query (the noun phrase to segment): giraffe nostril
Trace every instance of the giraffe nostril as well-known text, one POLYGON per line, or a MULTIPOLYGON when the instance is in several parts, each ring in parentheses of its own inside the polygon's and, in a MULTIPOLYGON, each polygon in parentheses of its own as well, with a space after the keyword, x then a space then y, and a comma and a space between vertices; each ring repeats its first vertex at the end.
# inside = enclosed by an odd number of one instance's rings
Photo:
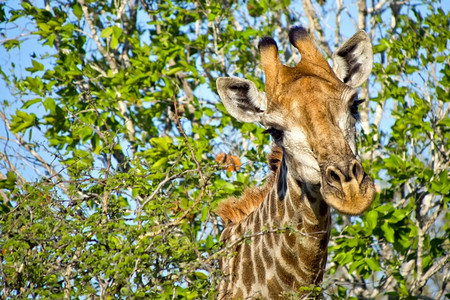
POLYGON ((352 165, 351 170, 351 175, 350 173, 351 178, 352 178, 356 179, 359 184, 362 182, 364 175, 364 170, 362 166, 359 162, 355 160, 352 165))
POLYGON ((344 176, 341 171, 337 168, 333 166, 331 166, 327 168, 326 173, 327 182, 331 185, 338 189, 341 189, 342 187, 342 183, 344 176))
POLYGON ((331 170, 329 173, 330 180, 331 178, 334 182, 335 181, 339 182, 340 180, 340 179, 339 175, 335 172, 331 170))
POLYGON ((358 169, 356 164, 354 164, 353 163, 352 174, 356 179, 358 176, 358 169))

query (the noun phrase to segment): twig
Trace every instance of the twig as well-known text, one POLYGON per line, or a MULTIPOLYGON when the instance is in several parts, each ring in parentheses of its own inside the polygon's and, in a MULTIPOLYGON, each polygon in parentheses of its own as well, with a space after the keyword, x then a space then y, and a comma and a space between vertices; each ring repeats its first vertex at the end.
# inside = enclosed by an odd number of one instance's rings
POLYGON ((367 11, 370 14, 374 14, 372 13, 378 14, 381 10, 385 4, 389 2, 389 0, 381 0, 381 1, 377 3, 374 7, 368 8, 367 11))
POLYGON ((448 254, 442 257, 427 270, 424 275, 419 278, 415 281, 414 282, 411 289, 412 293, 414 294, 425 285, 429 278, 450 262, 450 254, 448 254))
POLYGON ((303 0, 303 7, 306 17, 308 18, 311 29, 311 31, 317 34, 319 38, 319 44, 326 54, 330 57, 332 56, 332 52, 326 40, 322 26, 320 24, 319 19, 313 7, 311 0, 303 0))
MULTIPOLYGON (((193 160, 196 166, 196 170, 199 174, 201 183, 201 188, 200 195, 195 199, 193 204, 186 210, 183 213, 179 218, 173 221, 163 225, 155 231, 151 231, 139 237, 139 241, 140 240, 146 237, 153 237, 157 236, 161 234, 166 230, 172 227, 179 225, 191 212, 198 204, 203 197, 205 193, 205 189, 209 178, 205 178, 200 164, 196 158, 195 153, 192 148, 190 144, 187 136, 183 129, 179 119, 179 113, 176 98, 174 94, 173 98, 175 114, 175 121, 181 134, 182 135, 189 150, 193 160)), ((171 177, 167 177, 166 179, 161 182, 158 186, 156 191, 151 195, 156 195, 157 191, 166 183, 168 182, 171 177)), ((152 197, 146 201, 143 206, 148 203, 152 197)))
MULTIPOLYGON (((57 177, 59 181, 58 185, 68 196, 69 192, 66 186, 61 183, 63 179, 60 174, 60 172, 58 172, 49 165, 35 150, 33 150, 31 146, 24 140, 22 136, 16 133, 13 133, 16 138, 21 146, 23 146, 34 158, 41 163, 44 168, 48 171, 51 176, 50 178, 53 177, 57 177)), ((8 129, 9 131, 10 129, 10 125, 9 121, 6 116, 0 110, 0 117, 5 123, 8 129)))
POLYGON ((157 194, 161 190, 164 185, 173 180, 179 178, 183 178, 183 174, 184 175, 187 173, 197 171, 195 170, 186 170, 182 172, 181 173, 170 176, 167 174, 165 179, 160 182, 156 188, 148 198, 142 203, 141 208, 142 209, 151 201, 152 201, 157 194))
POLYGON ((202 182, 202 186, 205 182, 205 179, 199 162, 198 161, 195 156, 195 153, 192 148, 188 140, 188 138, 184 131, 180 122, 179 115, 177 100, 174 94, 173 99, 175 114, 175 121, 177 125, 180 132, 181 133, 190 152, 193 160, 196 165, 198 171, 202 182))
MULTIPOLYGON (((97 33, 97 29, 95 27, 89 14, 88 8, 84 0, 79 0, 84 16, 91 32, 92 38, 100 52, 106 59, 114 75, 118 73, 119 69, 115 59, 113 55, 106 50, 103 46, 97 33)), ((135 142, 135 132, 134 125, 132 121, 127 114, 127 104, 121 99, 121 95, 119 91, 115 89, 118 101, 118 109, 125 121, 125 125, 127 129, 128 137, 130 144, 131 142, 133 154, 136 150, 134 146, 135 142)))
POLYGON ((112 54, 108 53, 108 52, 103 46, 97 33, 97 30, 94 25, 91 18, 90 17, 87 5, 86 6, 85 0, 80 0, 79 2, 85 18, 91 32, 91 35, 98 48, 100 52, 105 58, 108 62, 114 74, 118 73, 118 67, 114 58, 112 54))

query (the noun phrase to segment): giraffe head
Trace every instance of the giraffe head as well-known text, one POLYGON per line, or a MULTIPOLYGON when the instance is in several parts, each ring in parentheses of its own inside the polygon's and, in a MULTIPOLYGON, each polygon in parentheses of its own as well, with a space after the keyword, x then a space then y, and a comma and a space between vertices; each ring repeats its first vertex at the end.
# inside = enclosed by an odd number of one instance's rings
POLYGON ((370 177, 365 173, 358 157, 355 138, 355 124, 357 120, 357 106, 362 102, 357 99, 356 88, 366 81, 372 69, 373 55, 370 40, 364 31, 360 31, 344 43, 333 55, 333 70, 328 64, 305 29, 296 26, 289 31, 289 40, 300 53, 302 59, 296 67, 286 67, 280 61, 276 42, 271 38, 263 38, 259 45, 263 70, 266 78, 265 93, 259 91, 254 83, 246 79, 234 78, 218 78, 217 85, 219 94, 228 112, 238 120, 244 122, 258 122, 264 125, 272 136, 276 144, 283 148, 285 169, 297 180, 312 185, 320 185, 320 192, 325 202, 342 213, 352 215, 362 214, 371 205, 374 194, 374 185, 370 177))

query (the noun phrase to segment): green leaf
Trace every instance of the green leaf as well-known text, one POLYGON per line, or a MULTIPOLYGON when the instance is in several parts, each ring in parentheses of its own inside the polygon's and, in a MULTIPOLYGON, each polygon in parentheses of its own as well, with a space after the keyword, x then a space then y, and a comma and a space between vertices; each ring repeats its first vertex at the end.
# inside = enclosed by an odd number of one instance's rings
POLYGON ((356 260, 350 265, 349 270, 348 272, 351 273, 364 264, 366 262, 362 259, 357 259, 359 260, 356 260))
POLYGON ((159 159, 151 166, 152 171, 153 170, 156 171, 160 171, 161 169, 161 167, 165 166, 168 161, 168 159, 167 157, 163 157, 159 159))
POLYGON ((370 211, 366 213, 365 218, 367 222, 368 227, 372 230, 376 228, 377 224, 378 216, 378 212, 375 210, 370 210, 370 211))
POLYGON ((373 258, 367 258, 365 261, 368 266, 372 271, 376 272, 381 270, 379 264, 380 263, 373 258))
POLYGON ((12 116, 12 121, 10 126, 11 130, 13 133, 17 133, 22 132, 31 127, 35 125, 37 125, 37 116, 33 113, 29 114, 25 112, 18 110, 17 110, 15 115, 12 116))
POLYGON ((116 26, 113 26, 112 28, 113 32, 113 36, 118 40, 121 35, 123 31, 122 29, 116 26))
POLYGON ((201 272, 195 272, 195 275, 199 278, 204 279, 208 279, 208 276, 205 274, 201 272))
POLYGON ((385 159, 384 161, 387 168, 396 169, 402 166, 403 165, 403 161, 402 160, 398 155, 392 154, 392 155, 385 159))
POLYGON ((118 39, 114 36, 113 36, 111 40, 111 44, 110 44, 112 49, 116 49, 119 43, 118 39))
POLYGON ((77 18, 78 20, 82 20, 81 19, 83 15, 82 9, 80 4, 76 2, 75 2, 72 8, 74 10, 72 10, 74 14, 77 18))
POLYGON ((170 137, 166 136, 162 137, 156 137, 151 139, 150 142, 152 145, 153 146, 160 149, 164 151, 168 151, 169 147, 173 142, 173 141, 170 137))
POLYGON ((205 208, 204 206, 201 212, 201 219, 200 217, 201 222, 205 222, 208 216, 209 212, 209 207, 205 206, 205 208))
POLYGON ((387 241, 391 243, 395 242, 394 241, 394 233, 395 233, 393 228, 389 226, 389 225, 386 221, 381 227, 385 235, 384 236, 387 241))
POLYGON ((211 235, 210 235, 206 238, 206 242, 205 245, 207 249, 211 249, 214 245, 215 244, 213 239, 211 235))
POLYGON ((22 107, 22 109, 26 109, 33 105, 34 104, 39 103, 43 100, 40 98, 34 98, 36 99, 29 100, 24 103, 22 107))
POLYGON ((108 27, 104 29, 103 29, 100 36, 103 38, 105 38, 111 36, 113 32, 113 27, 108 27))
POLYGON ((32 73, 40 71, 43 71, 44 69, 44 65, 40 63, 35 60, 32 60, 32 63, 33 67, 28 68, 24 68, 28 71, 32 73))
POLYGON ((381 39, 380 42, 380 44, 373 46, 373 53, 379 53, 383 52, 389 48, 390 44, 388 40, 386 39, 381 39))
POLYGON ((14 172, 9 171, 7 174, 7 178, 2 180, 0 180, 0 189, 5 189, 12 190, 15 188, 16 182, 16 176, 14 173, 14 172))
POLYGON ((12 49, 17 47, 18 49, 20 45, 20 41, 19 40, 11 39, 12 40, 7 40, 7 41, 3 43, 3 45, 8 51, 12 49))

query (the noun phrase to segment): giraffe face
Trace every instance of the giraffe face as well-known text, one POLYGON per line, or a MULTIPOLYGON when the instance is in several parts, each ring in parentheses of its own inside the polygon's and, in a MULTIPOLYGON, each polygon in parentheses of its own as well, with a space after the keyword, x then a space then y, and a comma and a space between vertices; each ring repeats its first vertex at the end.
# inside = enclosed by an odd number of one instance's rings
POLYGON ((337 81, 331 83, 315 77, 306 77, 286 86, 285 91, 280 94, 276 101, 272 101, 262 117, 262 123, 274 137, 274 141, 284 149, 286 159, 291 173, 297 180, 314 184, 321 184, 321 168, 331 161, 348 160, 354 160, 357 154, 355 140, 356 136, 355 125, 357 118, 357 98, 355 90, 337 81))
POLYGON ((334 68, 330 67, 305 30, 301 28, 293 28, 289 34, 291 43, 299 50, 302 60, 296 67, 287 67, 281 64, 274 39, 265 38, 259 43, 263 69, 266 76, 266 93, 261 93, 251 81, 237 78, 221 78, 217 80, 218 91, 229 113, 241 121, 262 123, 278 145, 283 148, 285 162, 291 175, 299 181, 315 185, 320 184, 320 190, 325 202, 344 214, 356 215, 364 212, 371 204, 374 193, 373 181, 366 175, 357 155, 355 139, 355 126, 358 102, 355 89, 365 81, 371 72, 372 62, 372 49, 367 35, 362 31, 357 33, 333 54, 334 68))

